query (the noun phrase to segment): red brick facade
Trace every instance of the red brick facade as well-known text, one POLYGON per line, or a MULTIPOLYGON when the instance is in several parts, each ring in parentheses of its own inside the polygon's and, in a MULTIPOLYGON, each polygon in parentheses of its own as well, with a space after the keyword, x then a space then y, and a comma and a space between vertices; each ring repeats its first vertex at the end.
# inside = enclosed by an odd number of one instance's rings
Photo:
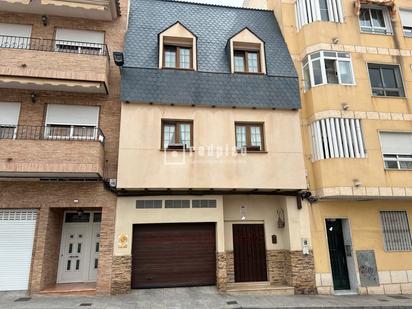
MULTIPOLYGON (((38 181, 22 180, 17 181, 1 180, 0 185, 0 208, 23 208, 38 209, 38 215, 30 275, 29 292, 36 293, 56 283, 63 217, 65 210, 82 208, 102 211, 102 218, 100 234, 100 250, 96 289, 96 294, 109 294, 111 290, 111 280, 116 200, 116 195, 109 191, 103 182, 38 181)), ((71 104, 100 106, 99 127, 105 136, 104 147, 97 142, 93 147, 87 147, 88 142, 55 141, 45 145, 44 141, 0 140, 0 148, 5 149, 0 157, 0 168, 13 158, 18 162, 34 166, 45 173, 51 164, 61 164, 72 159, 73 166, 84 163, 96 163, 95 167, 101 170, 104 179, 116 178, 117 170, 120 117, 120 71, 111 58, 102 62, 103 56, 84 56, 90 61, 97 60, 96 76, 108 75, 109 95, 43 91, 35 91, 36 97, 35 104, 31 98, 32 90, 0 89, 1 102, 20 102, 21 106, 18 124, 22 126, 44 126, 47 104, 71 104), (35 142, 43 142, 42 146, 35 142), (106 68, 108 62, 111 66, 106 68), (89 151, 93 148, 97 151, 89 151)), ((122 51, 127 21, 128 0, 120 0, 122 16, 113 21, 103 21, 64 17, 48 16, 48 25, 44 27, 40 15, 19 14, 0 12, 0 23, 32 24, 32 38, 54 39, 56 28, 105 31, 105 40, 110 54, 114 51, 122 51)), ((3 57, 0 66, 0 71, 13 70, 12 65, 16 66, 42 58, 47 59, 56 72, 56 77, 71 73, 72 69, 62 53, 39 51, 29 51, 34 59, 24 59, 18 56, 22 50, 14 49, 7 49, 7 53, 15 56, 12 64, 8 64, 3 57)), ((28 73, 28 77, 35 77, 28 73)))

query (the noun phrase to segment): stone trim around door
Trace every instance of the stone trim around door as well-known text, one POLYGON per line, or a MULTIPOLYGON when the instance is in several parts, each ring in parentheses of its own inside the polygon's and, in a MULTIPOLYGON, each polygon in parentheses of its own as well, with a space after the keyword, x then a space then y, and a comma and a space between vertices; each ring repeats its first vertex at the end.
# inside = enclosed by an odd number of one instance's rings
MULTIPOLYGON (((309 255, 305 255, 300 251, 278 250, 267 250, 267 259, 268 279, 271 284, 282 286, 291 286, 295 288, 295 294, 316 294, 316 286, 313 255, 312 250, 309 255)), ((234 257, 232 251, 226 251, 226 261, 227 283, 235 283, 234 264, 234 257)))
POLYGON ((111 294, 118 295, 128 293, 131 289, 131 270, 132 258, 129 254, 129 256, 114 256, 113 258, 112 273, 111 294))

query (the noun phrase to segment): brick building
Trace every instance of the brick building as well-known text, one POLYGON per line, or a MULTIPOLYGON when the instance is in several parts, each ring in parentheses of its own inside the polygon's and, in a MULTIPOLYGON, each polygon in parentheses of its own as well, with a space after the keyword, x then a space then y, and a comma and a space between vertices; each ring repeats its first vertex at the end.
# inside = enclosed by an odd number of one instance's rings
POLYGON ((111 274, 116 197, 110 190, 116 182, 120 116, 120 73, 110 56, 113 51, 122 50, 127 21, 127 0, 90 1, 28 0, 5 0, 0 3, 0 242, 0 290, 28 290, 32 293, 44 293, 67 288, 63 283, 83 283, 77 286, 82 292, 105 294, 111 293, 111 274))

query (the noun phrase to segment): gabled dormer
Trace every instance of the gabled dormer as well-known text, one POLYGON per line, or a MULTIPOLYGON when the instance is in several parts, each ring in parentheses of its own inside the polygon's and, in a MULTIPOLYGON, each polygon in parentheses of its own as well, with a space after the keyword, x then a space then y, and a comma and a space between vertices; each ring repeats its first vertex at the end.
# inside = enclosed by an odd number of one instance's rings
POLYGON ((265 48, 265 44, 263 40, 262 40, 248 28, 245 28, 229 39, 231 72, 236 73, 266 74, 265 48))
POLYGON ((197 61, 196 57, 197 53, 197 37, 187 28, 179 22, 177 22, 166 29, 159 34, 159 69, 172 69, 193 70, 197 70, 197 61))

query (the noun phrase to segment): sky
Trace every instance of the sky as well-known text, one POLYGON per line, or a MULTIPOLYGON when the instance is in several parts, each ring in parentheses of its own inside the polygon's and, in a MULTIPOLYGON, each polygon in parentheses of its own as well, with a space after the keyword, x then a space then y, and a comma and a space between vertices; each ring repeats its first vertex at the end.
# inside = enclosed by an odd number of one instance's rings
POLYGON ((222 5, 237 6, 242 6, 243 2, 243 0, 179 0, 182 1, 193 2, 202 3, 206 3, 222 5))

